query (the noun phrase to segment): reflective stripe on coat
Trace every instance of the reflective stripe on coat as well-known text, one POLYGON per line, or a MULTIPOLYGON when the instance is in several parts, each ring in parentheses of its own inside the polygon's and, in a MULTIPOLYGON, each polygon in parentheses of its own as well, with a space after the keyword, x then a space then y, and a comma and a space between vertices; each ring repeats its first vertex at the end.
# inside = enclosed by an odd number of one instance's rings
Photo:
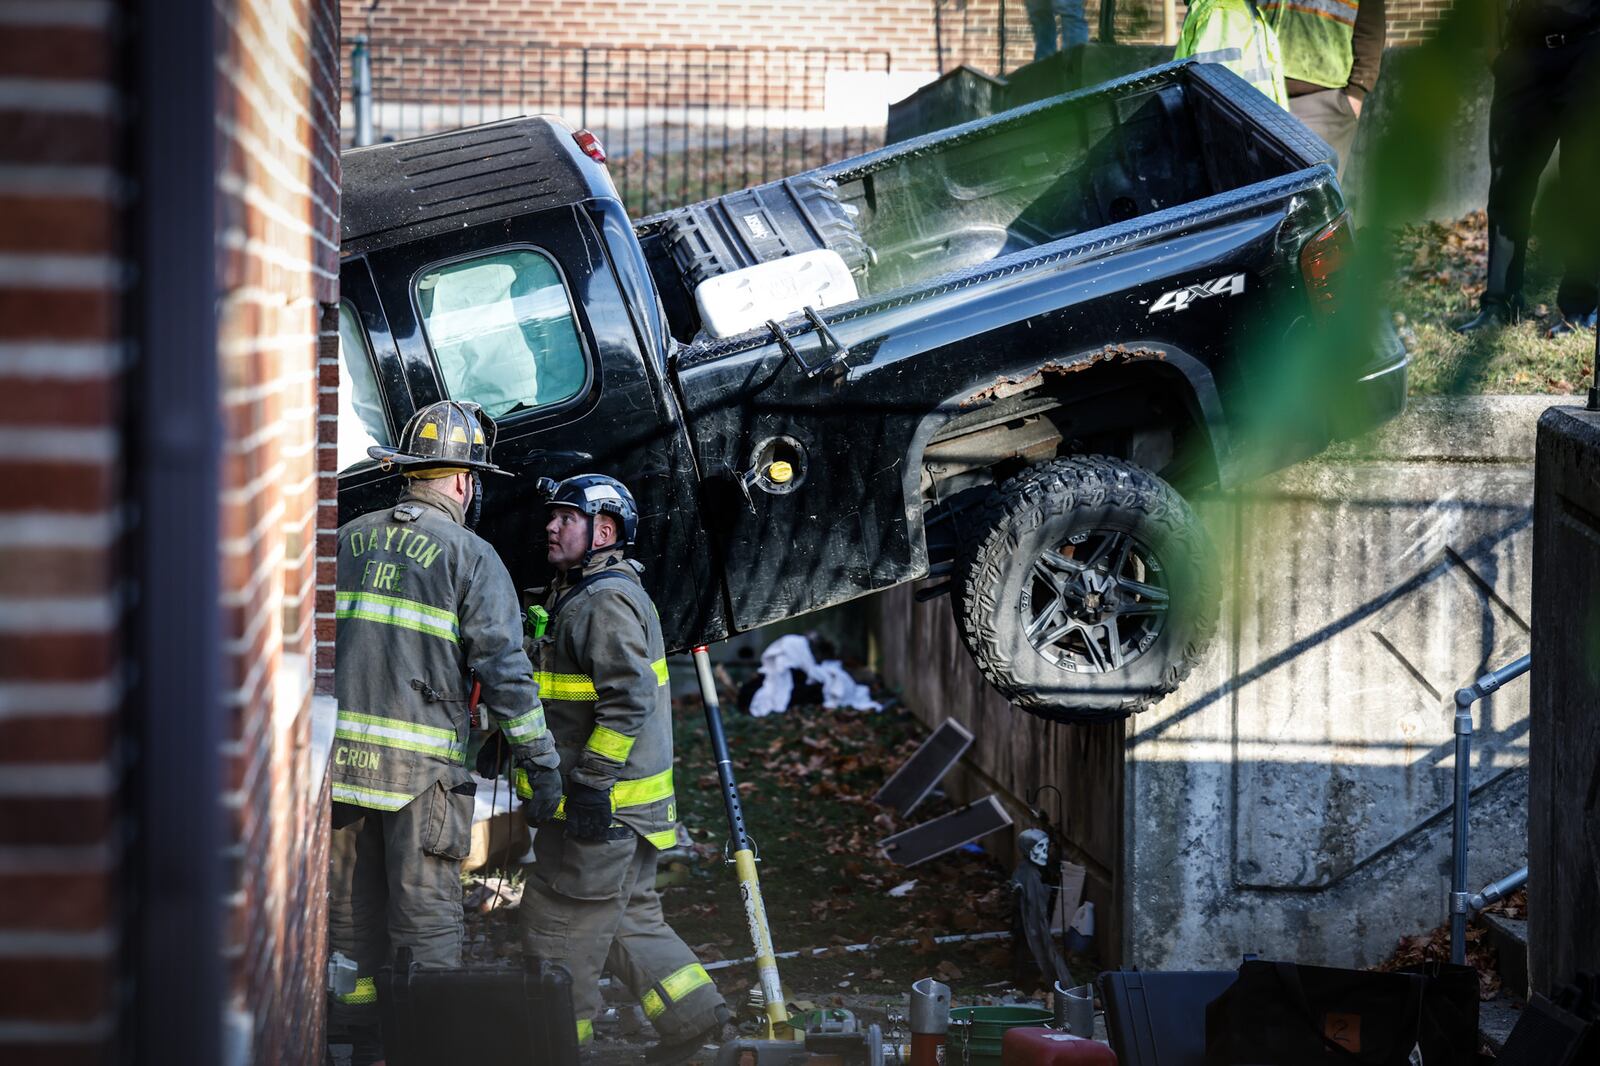
POLYGON ((1287 109, 1288 97, 1276 34, 1252 0, 1197 0, 1188 8, 1173 58, 1194 58, 1198 61, 1220 63, 1240 76, 1278 105, 1287 109))

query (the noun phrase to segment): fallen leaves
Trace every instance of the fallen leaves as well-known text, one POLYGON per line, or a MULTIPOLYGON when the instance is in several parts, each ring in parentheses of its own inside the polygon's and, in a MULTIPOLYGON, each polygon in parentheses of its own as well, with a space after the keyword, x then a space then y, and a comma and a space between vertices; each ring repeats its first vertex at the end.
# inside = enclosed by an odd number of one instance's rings
MULTIPOLYGON (((1450 940, 1449 927, 1446 923, 1427 933, 1401 938, 1394 954, 1373 969, 1383 972, 1389 972, 1430 962, 1447 962, 1450 958, 1450 940)), ((1499 993, 1501 987, 1496 950, 1489 944, 1488 931, 1477 917, 1467 927, 1465 938, 1467 964, 1477 970, 1480 1000, 1491 1000, 1499 993)), ((1502 914, 1509 918, 1526 917, 1526 891, 1520 891, 1489 908, 1489 912, 1502 914)))

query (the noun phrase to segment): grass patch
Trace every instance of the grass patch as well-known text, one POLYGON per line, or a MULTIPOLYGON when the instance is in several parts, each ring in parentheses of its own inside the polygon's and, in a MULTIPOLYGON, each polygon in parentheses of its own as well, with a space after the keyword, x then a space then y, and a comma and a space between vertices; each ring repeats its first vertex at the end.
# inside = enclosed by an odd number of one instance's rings
MULTIPOLYGON (((949 801, 931 798, 905 823, 870 803, 870 797, 926 736, 926 728, 902 710, 870 715, 810 708, 760 719, 730 713, 725 724, 741 788, 747 825, 760 850, 762 888, 777 950, 828 948, 823 956, 781 960, 779 969, 790 996, 852 1000, 861 993, 902 994, 916 978, 937 974, 961 996, 993 995, 1018 976, 1011 940, 937 946, 933 936, 1010 929, 1009 872, 982 852, 958 852, 907 870, 880 858, 877 840, 949 810, 949 801), (913 879, 918 885, 905 896, 891 897, 888 890, 913 879), (846 952, 846 944, 884 943, 870 952, 846 952)), ((734 871, 719 861, 727 825, 698 701, 689 700, 676 710, 680 816, 690 828, 702 860, 686 870, 683 884, 662 891, 669 921, 703 958, 740 958, 750 953, 734 871)), ((749 965, 717 972, 718 982, 731 1002, 743 999, 755 976, 749 965)))
POLYGON ((1543 332, 1558 318, 1554 298, 1560 278, 1560 264, 1544 253, 1537 240, 1530 245, 1525 292, 1535 317, 1469 338, 1453 332, 1451 326, 1475 314, 1485 277, 1487 248, 1485 215, 1478 212, 1451 223, 1432 222, 1404 228, 1395 239, 1396 275, 1391 302, 1402 337, 1411 353, 1410 390, 1413 395, 1578 393, 1587 389, 1592 371, 1596 338, 1589 332, 1554 340, 1546 339, 1543 332))

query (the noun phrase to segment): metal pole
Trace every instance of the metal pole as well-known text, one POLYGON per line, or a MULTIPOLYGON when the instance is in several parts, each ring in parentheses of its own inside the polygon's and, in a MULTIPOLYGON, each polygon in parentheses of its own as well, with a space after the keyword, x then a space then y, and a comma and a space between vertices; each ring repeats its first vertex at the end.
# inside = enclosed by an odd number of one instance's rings
POLYGON ((1007 71, 1006 61, 1007 43, 1007 31, 1006 16, 1007 0, 1000 0, 998 19, 999 49, 998 56, 998 68, 997 73, 1004 77, 1007 71))
POLYGON ((721 719, 719 703, 706 645, 693 648, 693 657, 705 711, 706 721, 730 829, 732 849, 744 908, 757 965, 767 1022, 767 1039, 781 1039, 788 1035, 788 1017, 757 872, 753 848, 744 826, 742 809, 721 719))
MULTIPOLYGON (((126 863, 120 948, 123 994, 107 1004, 122 1062, 139 1066, 212 1066, 226 1060, 221 1029, 232 967, 225 963, 224 895, 236 887, 225 869, 223 846, 233 840, 223 805, 222 745, 229 718, 224 689, 218 502, 223 434, 217 336, 215 94, 216 9, 212 0, 151 0, 135 5, 127 84, 139 106, 131 110, 135 201, 128 217, 136 280, 127 300, 131 353, 121 445, 129 479, 123 494, 131 524, 123 545, 130 596, 121 622, 130 668, 122 744, 131 771, 119 810, 127 849, 107 844, 111 862, 126 863)), ((307 971, 320 986, 323 958, 304 960, 307 971)), ((321 929, 323 915, 306 915, 307 932, 321 929)), ((233 877, 249 880, 247 854, 233 877)))
POLYGON ((1459 964, 1465 963, 1465 938, 1468 896, 1468 820, 1470 796, 1470 760, 1473 725, 1471 711, 1473 701, 1468 690, 1462 689, 1456 696, 1455 733, 1454 803, 1452 843, 1453 851, 1452 887, 1450 897, 1451 962, 1459 964))
POLYGON ((362 34, 355 36, 352 56, 355 121, 355 146, 366 146, 374 143, 372 104, 371 61, 367 35, 362 34))
POLYGON ((934 9, 936 60, 936 69, 941 76, 944 72, 944 50, 942 30, 942 0, 933 0, 934 9))
POLYGON ((1177 38, 1176 0, 1162 0, 1163 22, 1163 36, 1162 43, 1168 45, 1176 45, 1177 38))
POLYGON ((1597 322, 1592 384, 1588 392, 1586 410, 1593 412, 1600 411, 1600 322, 1597 322))
POLYGON ((1471 777, 1470 759, 1472 726, 1472 705, 1528 671, 1531 665, 1531 656, 1526 655, 1511 663, 1479 678, 1471 685, 1455 693, 1455 759, 1454 776, 1455 792, 1452 832, 1453 861, 1450 900, 1451 962, 1465 963, 1465 933, 1471 900, 1467 886, 1468 870, 1468 823, 1471 777))

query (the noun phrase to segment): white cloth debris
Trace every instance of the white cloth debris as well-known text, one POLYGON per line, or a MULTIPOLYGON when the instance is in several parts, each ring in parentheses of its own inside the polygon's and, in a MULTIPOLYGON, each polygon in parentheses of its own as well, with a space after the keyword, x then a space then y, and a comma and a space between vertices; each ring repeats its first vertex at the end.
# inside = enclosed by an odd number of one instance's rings
POLYGON ((901 898, 906 896, 917 887, 917 880, 912 880, 903 882, 888 890, 887 895, 894 898, 901 898))
POLYGON ((815 661, 807 636, 791 633, 777 639, 763 652, 760 670, 764 681, 752 698, 749 712, 756 718, 788 710, 793 691, 792 670, 803 670, 809 682, 822 686, 824 708, 847 707, 856 710, 880 710, 882 705, 871 698, 870 690, 853 679, 838 660, 815 661))

